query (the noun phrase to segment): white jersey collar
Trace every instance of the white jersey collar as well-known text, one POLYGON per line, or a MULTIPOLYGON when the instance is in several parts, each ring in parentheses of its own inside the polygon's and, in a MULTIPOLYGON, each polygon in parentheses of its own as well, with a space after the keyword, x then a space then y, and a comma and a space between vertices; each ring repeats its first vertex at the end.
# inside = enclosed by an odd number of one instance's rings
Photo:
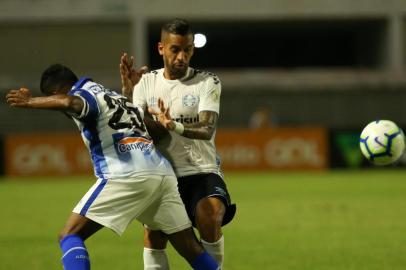
POLYGON ((162 76, 163 80, 167 82, 168 83, 173 84, 181 82, 186 81, 191 77, 194 71, 194 69, 190 67, 188 67, 188 68, 185 75, 182 78, 173 80, 167 79, 164 76, 164 68, 161 69, 160 75, 162 76))

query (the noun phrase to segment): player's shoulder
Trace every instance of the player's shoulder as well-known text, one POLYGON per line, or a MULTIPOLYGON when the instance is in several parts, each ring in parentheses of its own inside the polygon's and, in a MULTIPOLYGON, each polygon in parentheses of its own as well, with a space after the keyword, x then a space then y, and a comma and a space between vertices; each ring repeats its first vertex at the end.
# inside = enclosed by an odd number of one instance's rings
POLYGON ((92 96, 100 98, 104 100, 105 100, 105 96, 109 96, 113 97, 117 96, 121 96, 121 94, 98 83, 93 81, 88 81, 78 89, 75 90, 77 91, 90 93, 92 96))
POLYGON ((162 69, 156 69, 147 71, 147 72, 142 75, 142 79, 147 80, 154 79, 158 77, 161 72, 162 74, 162 70, 164 69, 160 68, 162 69))
POLYGON ((105 91, 105 87, 102 85, 98 83, 93 81, 89 81, 82 87, 83 89, 94 93, 98 93, 103 92, 105 91))
POLYGON ((72 88, 70 92, 70 94, 76 94, 84 92, 88 92, 94 94, 96 94, 102 91, 103 86, 95 82, 91 79, 90 78, 86 78, 86 80, 82 79, 77 82, 72 88))
POLYGON ((136 85, 135 87, 139 90, 136 91, 143 91, 147 89, 153 89, 156 84, 161 80, 163 76, 159 74, 161 74, 163 69, 154 69, 156 70, 151 70, 143 74, 140 80, 136 85))
POLYGON ((193 69, 193 73, 192 77, 193 77, 199 80, 199 81, 203 81, 208 83, 219 84, 221 83, 219 77, 214 73, 209 71, 197 69, 193 69))

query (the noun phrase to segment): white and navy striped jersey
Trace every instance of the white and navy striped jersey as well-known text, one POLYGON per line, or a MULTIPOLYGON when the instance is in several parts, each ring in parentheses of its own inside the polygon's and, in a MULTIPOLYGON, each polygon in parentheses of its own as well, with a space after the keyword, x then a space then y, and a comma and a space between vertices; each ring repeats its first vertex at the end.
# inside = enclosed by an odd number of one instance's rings
MULTIPOLYGON (((155 70, 143 75, 139 83, 134 87, 133 96, 133 103, 142 108, 150 107, 158 111, 157 102, 158 98, 163 99, 165 106, 170 108, 170 113, 173 120, 185 124, 199 122, 199 112, 204 111, 212 111, 219 113, 220 105, 221 83, 217 76, 212 73, 196 70, 189 67, 186 74, 182 79, 176 80, 168 80, 163 76, 164 69, 155 70)), ((220 160, 217 154, 214 141, 215 135, 209 140, 190 139, 171 131, 170 133, 171 139, 169 145, 158 144, 157 146, 171 162, 178 177, 192 175, 202 173, 215 173, 221 175, 220 164, 220 160)))
POLYGON ((69 94, 80 97, 84 102, 84 107, 82 111, 79 115, 72 115, 82 135, 83 141, 89 150, 94 167, 95 176, 101 179, 116 179, 131 178, 142 175, 174 175, 173 170, 169 162, 155 148, 143 122, 143 110, 136 107, 124 97, 94 82, 89 78, 81 78, 72 88, 69 94))

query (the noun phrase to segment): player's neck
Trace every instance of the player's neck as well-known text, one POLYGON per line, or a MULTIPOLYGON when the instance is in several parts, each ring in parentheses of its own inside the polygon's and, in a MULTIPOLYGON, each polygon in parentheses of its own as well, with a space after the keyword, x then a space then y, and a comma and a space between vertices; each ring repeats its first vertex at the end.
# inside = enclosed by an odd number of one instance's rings
POLYGON ((165 79, 170 80, 181 80, 186 77, 188 73, 188 68, 184 74, 172 74, 166 69, 164 69, 163 75, 165 79))

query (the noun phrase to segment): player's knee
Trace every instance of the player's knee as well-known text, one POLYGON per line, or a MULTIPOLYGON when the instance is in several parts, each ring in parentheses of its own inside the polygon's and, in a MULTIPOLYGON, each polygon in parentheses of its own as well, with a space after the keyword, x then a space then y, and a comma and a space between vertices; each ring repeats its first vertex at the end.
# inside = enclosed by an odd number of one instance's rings
POLYGON ((208 242, 215 242, 221 238, 222 234, 221 226, 216 224, 211 223, 213 222, 208 222, 207 221, 207 220, 196 224, 200 235, 202 239, 208 242))
POLYGON ((71 227, 67 226, 66 226, 59 232, 58 237, 59 242, 67 236, 72 234, 76 234, 75 233, 71 227))
POLYGON ((222 221, 222 217, 219 217, 219 215, 204 215, 206 216, 201 216, 196 219, 196 224, 200 235, 202 239, 208 242, 215 242, 219 239, 220 239, 222 234, 221 225, 222 221))
POLYGON ((217 228, 221 227, 222 221, 225 214, 226 209, 224 203, 220 199, 216 198, 205 198, 200 201, 197 205, 196 210, 196 223, 200 224, 203 226, 208 227, 217 228))
POLYGON ((206 214, 198 215, 196 217, 196 223, 208 228, 212 228, 212 229, 220 227, 222 222, 223 215, 216 213, 204 213, 206 214))
POLYGON ((63 230, 59 232, 58 237, 58 242, 61 242, 63 238, 64 239, 67 235, 69 235, 66 230, 63 230))

